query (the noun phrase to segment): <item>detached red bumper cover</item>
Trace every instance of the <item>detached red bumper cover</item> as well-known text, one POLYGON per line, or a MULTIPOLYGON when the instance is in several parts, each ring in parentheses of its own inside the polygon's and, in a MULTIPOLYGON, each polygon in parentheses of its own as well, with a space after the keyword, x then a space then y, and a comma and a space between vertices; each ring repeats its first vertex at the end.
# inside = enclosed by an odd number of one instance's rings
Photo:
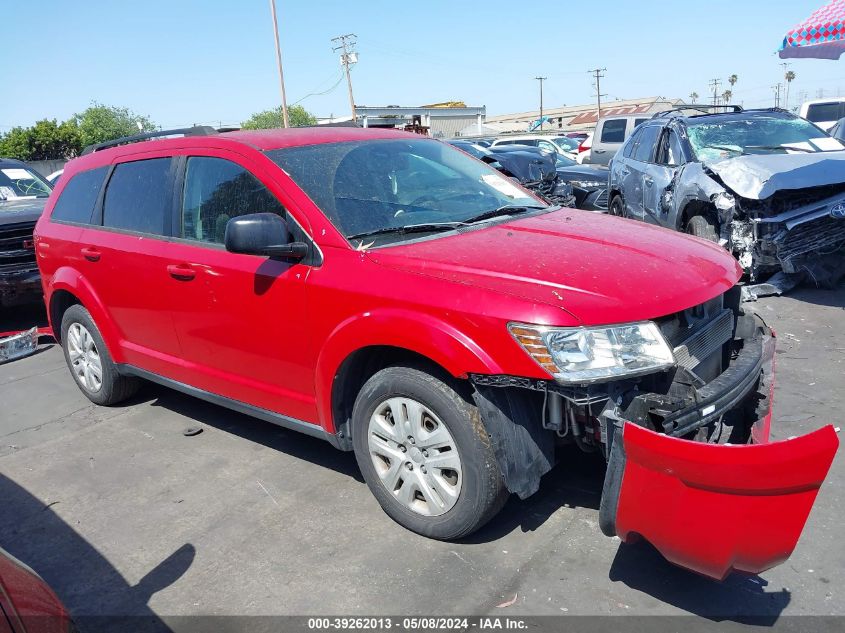
POLYGON ((601 509, 602 528, 605 533, 616 534, 625 542, 644 537, 671 562, 720 580, 734 570, 758 574, 786 560, 795 547, 820 487, 829 469, 838 445, 838 439, 831 425, 801 437, 765 444, 735 445, 713 445, 672 438, 626 422, 612 449, 601 509))

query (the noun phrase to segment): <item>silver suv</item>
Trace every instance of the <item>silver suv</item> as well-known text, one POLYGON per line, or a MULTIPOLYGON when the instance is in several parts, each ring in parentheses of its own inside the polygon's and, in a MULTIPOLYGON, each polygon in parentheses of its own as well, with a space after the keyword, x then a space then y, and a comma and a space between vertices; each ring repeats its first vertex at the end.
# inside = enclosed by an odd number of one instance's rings
POLYGON ((611 159, 622 145, 626 139, 630 137, 636 127, 650 118, 642 115, 619 115, 600 119, 597 124, 594 135, 590 152, 583 160, 584 164, 608 165, 611 159))

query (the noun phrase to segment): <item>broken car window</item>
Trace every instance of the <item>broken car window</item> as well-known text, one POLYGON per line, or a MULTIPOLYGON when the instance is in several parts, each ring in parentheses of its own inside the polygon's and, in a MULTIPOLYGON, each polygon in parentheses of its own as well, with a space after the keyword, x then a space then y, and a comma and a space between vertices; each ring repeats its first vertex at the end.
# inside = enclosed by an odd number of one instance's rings
POLYGON ((829 136, 807 121, 784 113, 766 112, 762 113, 732 114, 703 117, 691 120, 687 124, 688 138, 697 158, 702 161, 714 161, 746 154, 763 154, 829 151, 845 149, 845 145, 829 136))

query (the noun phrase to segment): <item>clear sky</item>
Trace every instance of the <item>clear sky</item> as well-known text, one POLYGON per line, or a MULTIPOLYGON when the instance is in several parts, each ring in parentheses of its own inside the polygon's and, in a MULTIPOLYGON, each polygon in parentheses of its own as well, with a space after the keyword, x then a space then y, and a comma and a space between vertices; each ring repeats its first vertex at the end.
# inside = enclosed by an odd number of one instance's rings
MULTIPOLYGON (((661 2, 620 0, 538 2, 434 0, 420 2, 277 0, 289 104, 337 85, 329 94, 307 97, 301 103, 317 116, 348 115, 346 86, 330 38, 347 33, 357 33, 360 61, 351 73, 358 105, 413 105, 459 99, 470 105, 486 105, 490 115, 538 108, 538 75, 544 75, 546 107, 594 101, 590 68, 606 67, 601 89, 612 99, 657 96, 686 98, 693 91, 706 96, 710 79, 738 74, 734 100, 749 106, 774 105, 772 86, 784 77, 775 52, 786 31, 823 4, 826 0, 707 0, 703 2, 661 2)), ((127 107, 165 127, 240 122, 254 112, 278 105, 279 94, 268 0, 110 0, 3 0, 0 15, 0 132, 44 118, 64 119, 94 102, 127 107)), ((793 106, 803 91, 812 99, 820 89, 845 96, 845 59, 841 61, 793 60, 791 68, 797 74, 789 97, 793 106)))

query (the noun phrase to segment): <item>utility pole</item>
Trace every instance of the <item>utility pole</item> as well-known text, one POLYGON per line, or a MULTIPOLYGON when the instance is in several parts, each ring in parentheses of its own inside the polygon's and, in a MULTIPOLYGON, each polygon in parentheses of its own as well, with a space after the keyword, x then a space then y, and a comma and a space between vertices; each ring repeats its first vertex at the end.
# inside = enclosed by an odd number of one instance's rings
POLYGON ((543 83, 548 77, 542 77, 538 76, 533 79, 539 80, 540 90, 540 107, 539 112, 540 130, 543 131, 543 83))
POLYGON ((348 93, 350 106, 352 117, 352 121, 356 122, 356 110, 353 95, 350 71, 350 65, 357 62, 357 53, 354 52, 354 47, 357 41, 357 36, 354 34, 346 34, 331 39, 332 42, 338 42, 340 43, 333 47, 333 52, 342 51, 341 56, 341 63, 345 71, 348 87, 348 93))
POLYGON ((275 0, 270 0, 270 6, 273 24, 278 70, 280 83, 282 112, 283 116, 283 124, 285 128, 290 128, 283 73, 282 60, 279 37, 275 0))
POLYGON ((772 88, 775 94, 775 108, 776 108, 780 107, 780 96, 782 83, 779 83, 773 86, 772 87, 772 88))
POLYGON ((710 80, 709 85, 712 89, 713 93, 713 105, 716 106, 718 101, 718 90, 721 84, 721 80, 717 78, 713 78, 715 79, 710 80))
POLYGON ((600 88, 600 79, 604 77, 602 73, 606 72, 606 68, 598 68, 587 71, 594 75, 595 80, 595 84, 597 103, 597 119, 601 119, 601 98, 608 95, 602 94, 600 88))

